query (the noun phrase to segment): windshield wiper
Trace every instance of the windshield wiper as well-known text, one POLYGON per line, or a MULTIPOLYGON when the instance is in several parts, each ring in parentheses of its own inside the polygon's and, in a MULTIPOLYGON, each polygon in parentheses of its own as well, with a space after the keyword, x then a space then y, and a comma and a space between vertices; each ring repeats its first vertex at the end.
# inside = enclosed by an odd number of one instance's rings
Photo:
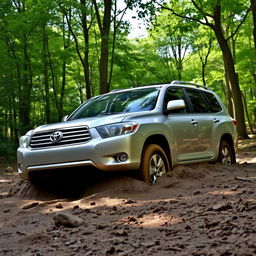
POLYGON ((122 112, 103 112, 97 115, 98 116, 103 116, 107 115, 118 114, 122 112))

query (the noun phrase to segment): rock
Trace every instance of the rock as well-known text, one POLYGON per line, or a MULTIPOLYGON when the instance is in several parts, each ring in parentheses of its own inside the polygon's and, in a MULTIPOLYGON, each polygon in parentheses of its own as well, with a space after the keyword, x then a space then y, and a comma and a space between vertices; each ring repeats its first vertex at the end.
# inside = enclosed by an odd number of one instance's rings
POLYGON ((59 203, 54 206, 58 209, 62 209, 63 207, 61 203, 59 203))
POLYGON ((243 181, 248 182, 252 182, 252 180, 248 178, 242 177, 234 177, 235 180, 243 181))
POLYGON ((84 222, 84 220, 67 212, 57 212, 53 217, 53 219, 56 225, 63 225, 67 227, 76 227, 81 226, 84 222))
POLYGON ((117 207, 115 206, 113 206, 112 209, 113 211, 117 211, 117 207))
POLYGON ((237 190, 239 187, 239 185, 237 185, 233 187, 232 186, 231 191, 237 191, 237 190))
POLYGON ((147 248, 149 248, 153 246, 161 244, 158 242, 160 241, 148 241, 146 242, 142 242, 141 245, 147 248))
POLYGON ((130 204, 135 203, 137 202, 131 199, 126 199, 125 201, 124 199, 124 204, 130 204))
POLYGON ((32 202, 34 203, 31 203, 27 205, 26 204, 23 208, 22 206, 22 209, 26 210, 34 207, 38 205, 40 203, 36 202, 32 202))
POLYGON ((96 226, 96 229, 102 230, 107 228, 109 226, 107 225, 100 224, 96 226))
POLYGON ((191 226, 187 224, 185 227, 185 230, 191 230, 192 229, 191 226))
POLYGON ((116 250, 115 251, 115 247, 112 246, 111 248, 106 251, 106 255, 113 254, 114 254, 116 250))
POLYGON ((128 216, 127 219, 128 222, 137 222, 137 219, 136 218, 132 216, 128 216))
POLYGON ((205 228, 210 228, 216 226, 221 222, 217 221, 211 222, 206 218, 204 218, 204 222, 205 228))
POLYGON ((80 208, 79 205, 75 205, 73 208, 73 210, 79 209, 80 208))
POLYGON ((157 207, 153 209, 152 212, 153 213, 159 213, 163 211, 164 209, 161 207, 157 207))
POLYGON ((121 229, 117 230, 111 233, 112 235, 119 236, 128 236, 128 234, 124 229, 121 229))
POLYGON ((220 203, 215 205, 211 207, 212 210, 217 211, 223 211, 227 210, 232 209, 232 206, 230 202, 223 202, 225 203, 220 203))
POLYGON ((5 172, 10 173, 15 171, 14 168, 13 168, 9 166, 5 169, 5 172))

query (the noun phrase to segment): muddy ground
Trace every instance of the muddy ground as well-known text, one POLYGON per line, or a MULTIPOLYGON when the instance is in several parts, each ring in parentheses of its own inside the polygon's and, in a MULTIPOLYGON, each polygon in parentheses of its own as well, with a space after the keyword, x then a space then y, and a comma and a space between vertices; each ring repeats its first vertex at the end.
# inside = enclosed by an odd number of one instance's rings
POLYGON ((144 255, 256 255, 256 141, 252 140, 240 141, 240 147, 237 157, 238 163, 233 166, 223 166, 219 164, 205 164, 175 167, 171 172, 157 180, 157 184, 150 186, 125 174, 103 175, 98 174, 91 177, 87 175, 65 176, 60 179, 45 177, 36 188, 25 182, 20 180, 13 167, 2 164, 0 174, 0 255, 144 255), (57 218, 62 212, 72 219, 72 223, 61 224, 57 218))

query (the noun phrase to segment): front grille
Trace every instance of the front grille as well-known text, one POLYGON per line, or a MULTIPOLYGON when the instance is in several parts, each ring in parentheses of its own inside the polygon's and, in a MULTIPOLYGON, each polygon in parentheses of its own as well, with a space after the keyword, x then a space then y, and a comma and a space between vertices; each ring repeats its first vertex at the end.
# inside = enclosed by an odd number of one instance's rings
POLYGON ((64 128, 42 132, 40 132, 33 134, 30 143, 30 147, 34 149, 44 148, 49 147, 53 147, 65 145, 75 144, 79 144, 84 143, 90 140, 91 138, 88 127, 84 126, 82 127, 76 127, 64 128))

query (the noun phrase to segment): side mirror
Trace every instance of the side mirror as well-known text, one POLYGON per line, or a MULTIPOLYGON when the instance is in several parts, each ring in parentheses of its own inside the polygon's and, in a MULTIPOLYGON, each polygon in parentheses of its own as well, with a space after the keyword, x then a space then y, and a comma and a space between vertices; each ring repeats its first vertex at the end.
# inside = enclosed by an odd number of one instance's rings
POLYGON ((168 102, 167 107, 167 112, 174 110, 180 109, 184 109, 186 107, 185 103, 183 99, 179 99, 181 100, 173 100, 168 102))
POLYGON ((65 116, 61 119, 61 122, 66 122, 69 116, 67 115, 65 116))

